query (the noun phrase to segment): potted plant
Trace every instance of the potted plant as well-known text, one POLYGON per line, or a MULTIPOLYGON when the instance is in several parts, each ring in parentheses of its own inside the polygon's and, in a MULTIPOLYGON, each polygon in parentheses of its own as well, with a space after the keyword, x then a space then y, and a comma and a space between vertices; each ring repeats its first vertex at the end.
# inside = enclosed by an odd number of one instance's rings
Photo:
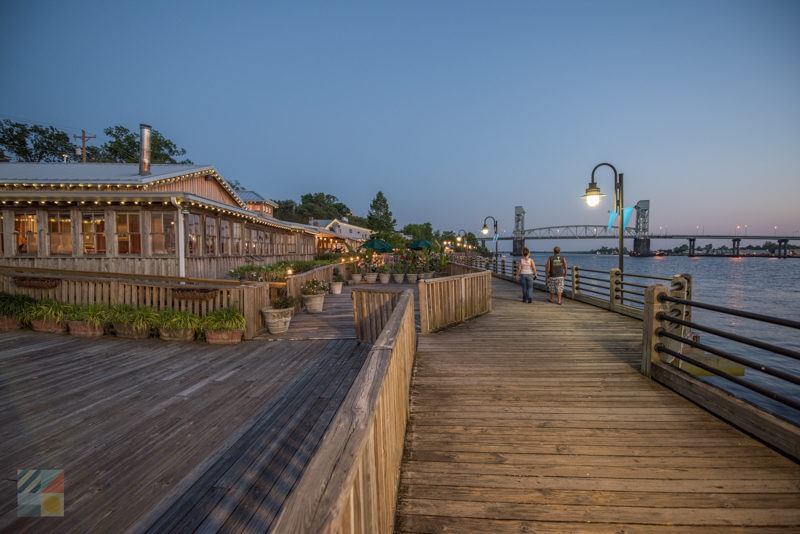
POLYGON ((150 337, 151 329, 156 323, 157 317, 157 313, 154 309, 145 307, 136 307, 129 305, 117 305, 111 308, 111 322, 118 337, 133 339, 144 339, 150 337))
POLYGON ((69 304, 64 303, 51 299, 42 299, 42 300, 29 303, 25 305, 21 318, 23 323, 30 324, 33 330, 41 332, 60 333, 68 331, 65 321, 70 308, 69 304))
POLYGON ((332 278, 330 285, 330 289, 331 293, 336 295, 341 294, 343 286, 345 279, 341 275, 337 269, 335 269, 332 278))
POLYGON ((0 292, 0 331, 3 331, 22 328, 21 318, 26 305, 34 303, 36 299, 20 294, 11 294, 4 292, 0 292))
POLYGON ((296 298, 289 296, 280 296, 272 300, 271 307, 262 308, 261 312, 269 332, 272 334, 280 334, 284 333, 288 330, 295 307, 298 303, 296 298))
POLYGON ((167 309, 157 313, 156 324, 158 328, 159 338, 165 341, 179 341, 188 342, 193 341, 200 326, 201 321, 200 317, 191 312, 172 309, 167 309))
POLYGON ((322 311, 323 307, 325 294, 328 292, 328 284, 321 280, 313 279, 308 281, 301 286, 301 293, 304 305, 308 313, 318 313, 322 311))
POLYGON ((376 283, 378 276, 377 268, 371 263, 367 263, 366 268, 367 270, 364 275, 364 279, 366 283, 376 283))
POLYGON ((204 332, 206 341, 210 344, 236 344, 241 342, 244 331, 246 327, 246 319, 236 307, 231 306, 217 310, 208 314, 201 322, 201 327, 204 332))
POLYGON ((109 306, 102 304, 87 304, 87 305, 72 306, 67 315, 67 322, 70 334, 77 337, 98 337, 103 335, 105 326, 109 321, 111 315, 109 306))
POLYGON ((380 266, 379 278, 381 284, 389 284, 391 276, 390 271, 389 265, 385 264, 380 266))

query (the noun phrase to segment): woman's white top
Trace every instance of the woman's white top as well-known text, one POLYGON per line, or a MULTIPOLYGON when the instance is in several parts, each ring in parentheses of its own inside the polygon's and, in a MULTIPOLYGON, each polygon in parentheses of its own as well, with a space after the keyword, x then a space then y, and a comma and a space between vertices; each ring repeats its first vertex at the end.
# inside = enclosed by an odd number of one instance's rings
POLYGON ((534 274, 534 261, 530 258, 524 258, 520 260, 520 274, 534 274))

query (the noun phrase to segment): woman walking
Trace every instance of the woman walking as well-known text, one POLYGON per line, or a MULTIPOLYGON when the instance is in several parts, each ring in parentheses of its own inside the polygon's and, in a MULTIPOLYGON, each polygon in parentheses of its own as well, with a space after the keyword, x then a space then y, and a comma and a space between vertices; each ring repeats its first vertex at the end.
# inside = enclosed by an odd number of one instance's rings
POLYGON ((530 255, 530 251, 527 247, 523 249, 523 257, 519 262, 516 275, 517 280, 521 278, 522 286, 522 302, 532 303, 533 289, 533 282, 537 277, 536 265, 533 259, 529 257, 530 255))
POLYGON ((562 294, 564 286, 564 281, 567 270, 567 265, 566 261, 560 254, 560 247, 555 246, 553 255, 549 257, 546 266, 546 273, 547 283, 549 290, 549 302, 553 302, 553 297, 557 295, 557 304, 562 305, 562 294))

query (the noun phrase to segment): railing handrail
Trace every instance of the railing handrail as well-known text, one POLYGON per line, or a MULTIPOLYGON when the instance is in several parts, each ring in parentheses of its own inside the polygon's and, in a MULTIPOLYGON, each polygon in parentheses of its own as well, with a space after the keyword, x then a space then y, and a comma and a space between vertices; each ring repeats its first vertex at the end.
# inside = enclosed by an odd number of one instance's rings
POLYGON ((164 276, 129 273, 107 272, 72 270, 44 268, 21 266, 8 266, 0 265, 0 272, 40 274, 50 274, 78 278, 83 277, 123 280, 165 282, 174 282, 184 284, 215 284, 223 286, 235 286, 259 284, 261 282, 251 281, 228 280, 220 279, 210 279, 164 276))
POLYGON ((767 315, 744 311, 712 304, 678 298, 665 295, 660 295, 659 300, 691 306, 745 318, 797 329, 800 329, 800 321, 795 321, 767 315))

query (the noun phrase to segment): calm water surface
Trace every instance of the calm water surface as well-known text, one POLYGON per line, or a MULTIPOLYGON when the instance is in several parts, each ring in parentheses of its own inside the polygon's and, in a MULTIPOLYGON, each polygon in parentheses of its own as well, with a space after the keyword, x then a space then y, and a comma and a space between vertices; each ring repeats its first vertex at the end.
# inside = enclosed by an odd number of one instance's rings
MULTIPOLYGON (((667 277, 688 272, 693 278, 693 300, 794 320, 800 320, 800 259, 700 257, 664 256, 643 258, 625 257, 625 272, 667 277)), ((795 350, 800 352, 800 331, 709 311, 697 309, 693 311, 693 322, 795 350)), ((800 361, 701 332, 701 342, 800 377, 800 361)), ((800 424, 800 412, 726 380, 715 377, 702 378, 734 393, 796 424, 800 424)), ((745 367, 744 379, 800 401, 800 387, 755 370, 745 367)), ((564 253, 568 264, 590 269, 607 271, 618 266, 618 256, 576 254, 564 253)), ((534 252, 533 256, 539 270, 545 265, 547 255, 534 252)), ((507 256, 507 262, 514 258, 507 256)))

